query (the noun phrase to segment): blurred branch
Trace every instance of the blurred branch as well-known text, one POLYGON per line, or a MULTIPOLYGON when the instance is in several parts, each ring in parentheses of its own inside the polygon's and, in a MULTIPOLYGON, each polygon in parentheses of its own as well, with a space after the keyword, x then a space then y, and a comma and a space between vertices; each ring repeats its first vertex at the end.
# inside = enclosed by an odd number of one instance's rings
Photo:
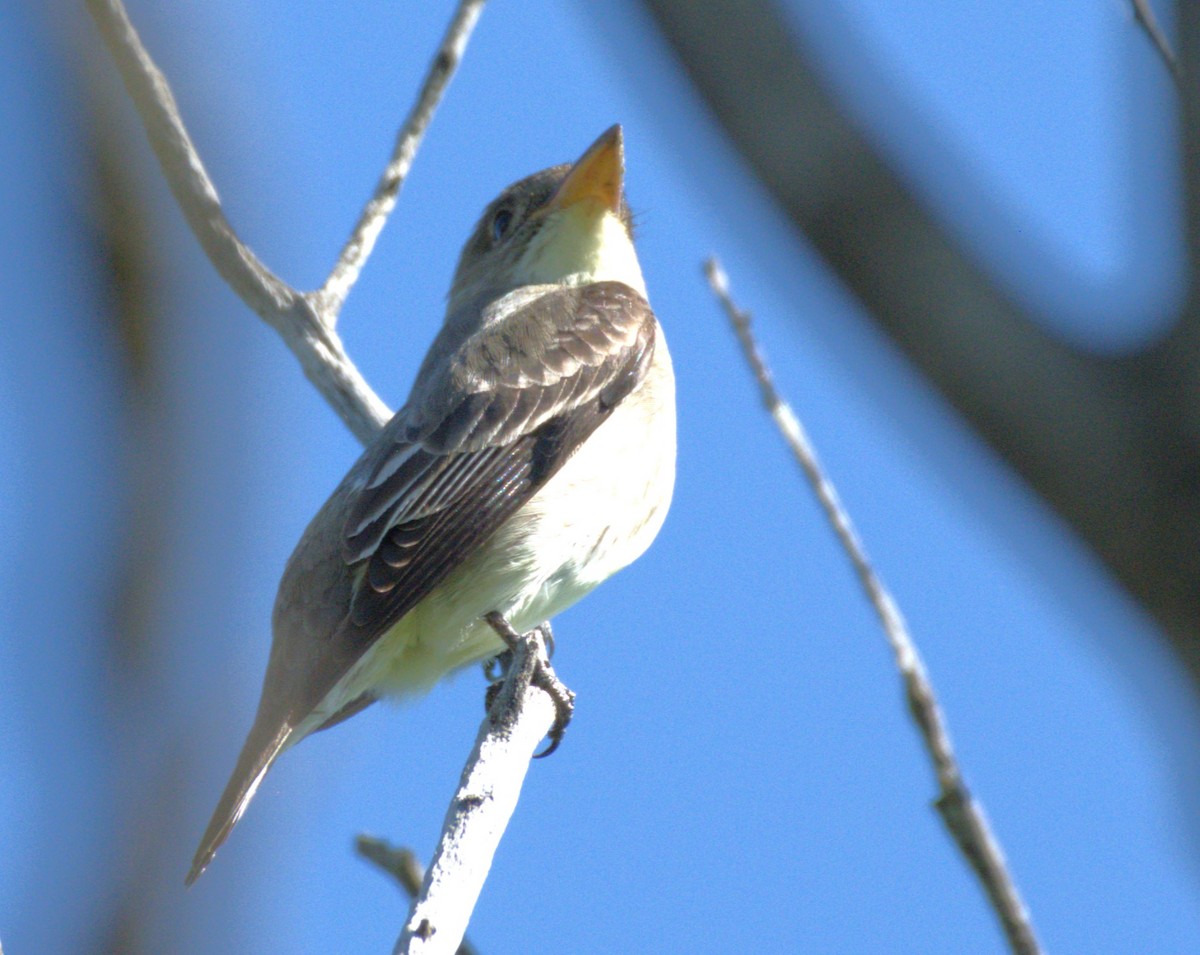
MULTIPOLYGON (((409 897, 410 901, 416 898, 421 889, 425 873, 415 854, 406 847, 397 847, 383 839, 359 833, 355 841, 356 851, 365 859, 373 863, 387 873, 393 876, 409 897)), ((464 939, 457 948, 456 955, 478 955, 478 950, 468 941, 464 939)))
MULTIPOLYGON (((1016 299, 913 187, 830 87, 823 69, 808 56, 780 3, 729 4, 720 0, 641 0, 732 144, 775 201, 871 319, 980 435, 1081 535, 1132 595, 1152 613, 1200 689, 1200 365, 1200 197, 1200 91, 1189 65, 1200 61, 1200 2, 1175 0, 1174 11, 1177 59, 1188 80, 1179 87, 1179 168, 1182 172, 1187 294, 1166 337, 1119 355, 1076 345, 1049 329, 1041 315, 1016 299)), ((1182 780, 1200 780, 1194 734, 1177 734, 1172 749, 1186 764, 1176 775, 1182 780)), ((1135 636, 1092 629, 1091 638, 1108 644, 1126 662, 1142 651, 1135 636)), ((892 400, 883 380, 862 382, 875 401, 892 400)), ((949 459, 927 442, 924 452, 937 467, 946 467, 949 459)), ((987 506, 967 481, 962 490, 982 512, 987 506)), ((1140 668, 1122 662, 1121 670, 1141 684, 1140 668)), ((817 320, 818 333, 831 327, 817 320)))
POLYGON ((1164 33, 1148 0, 1131 0, 1136 21, 1142 26, 1160 55, 1177 85, 1182 85, 1182 76, 1177 59, 1164 33))
MULTIPOLYGON (((274 274, 236 234, 224 214, 217 192, 187 131, 166 79, 144 48, 120 0, 87 0, 88 6, 116 64, 174 196, 191 229, 224 281, 279 334, 301 363, 305 373, 363 444, 370 443, 391 415, 346 354, 335 331, 339 312, 391 211, 421 139, 461 57, 485 0, 462 0, 430 68, 417 101, 399 135, 390 162, 324 286, 315 292, 300 292, 274 274)), ((508 674, 483 723, 447 816, 443 837, 396 952, 455 952, 462 937, 501 837, 516 806, 522 784, 537 745, 556 722, 552 697, 529 681, 539 663, 549 664, 541 634, 535 630, 516 645, 508 674)))
POLYGON ((973 798, 965 785, 933 687, 897 604, 873 568, 829 477, 824 473, 810 439, 790 406, 781 398, 750 329, 750 318, 730 297, 727 277, 715 257, 705 263, 705 272, 711 288, 729 318, 760 390, 762 401, 799 464, 854 569, 870 603, 878 615, 905 686, 909 709, 917 724, 934 767, 941 793, 935 804, 954 840, 980 879, 1001 922, 1013 953, 1031 955, 1040 951, 1029 916, 1016 885, 1008 871, 1001 848, 991 832, 981 805, 973 798))
POLYGON ((392 876, 401 886, 411 899, 417 895, 424 877, 424 870, 414 853, 406 847, 396 847, 384 839, 360 833, 355 840, 355 849, 358 854, 392 876))

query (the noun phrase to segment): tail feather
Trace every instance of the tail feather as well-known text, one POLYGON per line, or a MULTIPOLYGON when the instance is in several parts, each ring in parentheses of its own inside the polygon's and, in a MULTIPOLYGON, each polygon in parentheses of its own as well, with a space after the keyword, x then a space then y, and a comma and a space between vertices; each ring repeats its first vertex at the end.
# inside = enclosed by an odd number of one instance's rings
POLYGON ((276 727, 254 725, 246 741, 235 767, 200 843, 185 882, 190 887, 211 862, 218 849, 224 842, 244 812, 269 768, 287 745, 293 734, 293 727, 285 723, 276 727))

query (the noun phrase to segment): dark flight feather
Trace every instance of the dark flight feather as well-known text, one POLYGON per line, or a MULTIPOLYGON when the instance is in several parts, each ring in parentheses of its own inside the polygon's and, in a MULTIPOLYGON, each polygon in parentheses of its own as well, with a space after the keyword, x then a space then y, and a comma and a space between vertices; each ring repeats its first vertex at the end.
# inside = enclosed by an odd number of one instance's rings
POLYGON ((461 346, 423 406, 431 410, 378 460, 347 516, 344 555, 349 563, 365 560, 368 567, 355 594, 347 622, 335 639, 345 641, 353 656, 372 644, 439 584, 545 484, 642 379, 653 355, 655 325, 650 307, 635 291, 620 283, 606 282, 551 291, 495 324, 484 327, 461 346))

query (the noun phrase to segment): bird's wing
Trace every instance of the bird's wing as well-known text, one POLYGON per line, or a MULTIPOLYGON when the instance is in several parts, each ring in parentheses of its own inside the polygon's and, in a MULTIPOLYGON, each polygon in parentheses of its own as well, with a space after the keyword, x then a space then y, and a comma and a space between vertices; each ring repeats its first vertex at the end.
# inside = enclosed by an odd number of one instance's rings
MULTIPOLYGON (((427 379, 360 462, 366 476, 352 496, 341 539, 343 559, 352 567, 365 563, 365 573, 355 574, 349 612, 336 632, 316 641, 275 638, 257 718, 198 849, 187 880, 190 885, 211 861, 279 753, 294 741, 296 730, 369 648, 528 500, 643 379, 654 353, 656 324, 648 303, 627 285, 608 282, 549 292, 471 336, 432 379, 427 379)), ((372 700, 368 695, 347 702, 326 721, 332 723, 372 700)))
POLYGON ((355 588, 347 622, 339 636, 361 652, 387 631, 457 567, 546 482, 643 379, 654 352, 656 323, 649 305, 637 292, 622 283, 603 282, 549 292, 472 335, 458 350, 406 420, 406 424, 380 452, 349 509, 344 531, 343 558, 350 564, 367 562, 355 588))

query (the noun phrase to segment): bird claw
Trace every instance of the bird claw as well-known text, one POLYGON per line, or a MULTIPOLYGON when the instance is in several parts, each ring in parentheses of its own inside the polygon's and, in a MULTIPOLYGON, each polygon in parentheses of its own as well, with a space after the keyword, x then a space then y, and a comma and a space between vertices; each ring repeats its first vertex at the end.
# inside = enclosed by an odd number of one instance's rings
MULTIPOLYGON (((505 650, 483 662, 482 666, 484 675, 489 684, 496 685, 502 682, 511 663, 512 657, 511 651, 505 650)), ((494 687, 488 687, 490 691, 494 687)), ((490 709, 490 699, 488 705, 490 709)))
MULTIPOLYGON (((535 754, 534 758, 546 758, 558 748, 573 715, 575 695, 557 676, 550 662, 555 642, 548 621, 532 631, 540 634, 546 655, 538 654, 527 674, 520 674, 519 678, 547 693, 555 707, 555 720, 547 734, 549 745, 542 752, 535 754)), ((485 674, 491 682, 486 694, 485 702, 489 712, 499 693, 514 658, 514 650, 528 635, 519 634, 499 612, 490 612, 483 617, 509 649, 485 663, 485 674)))

